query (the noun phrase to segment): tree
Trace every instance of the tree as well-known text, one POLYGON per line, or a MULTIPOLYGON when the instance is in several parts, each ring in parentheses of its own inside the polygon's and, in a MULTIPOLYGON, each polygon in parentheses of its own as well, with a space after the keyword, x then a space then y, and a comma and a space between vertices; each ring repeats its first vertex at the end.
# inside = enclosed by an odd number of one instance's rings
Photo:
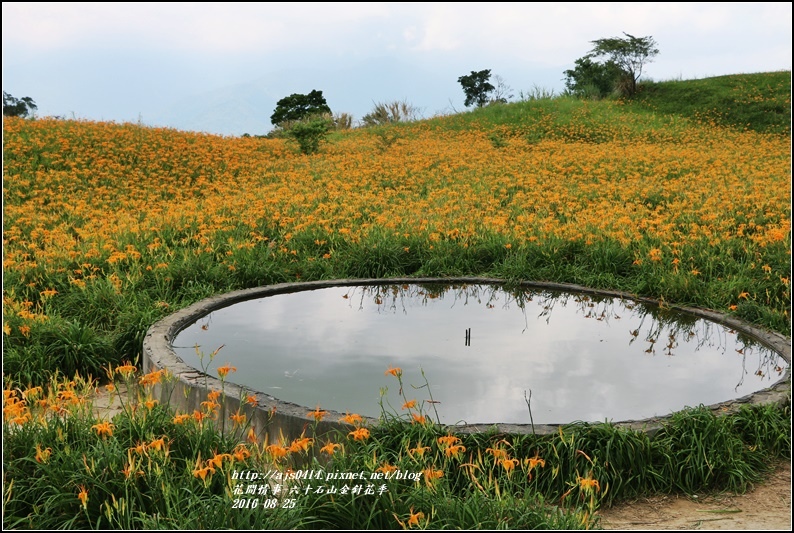
POLYGON ((320 114, 331 113, 331 110, 322 94, 322 91, 313 90, 307 95, 295 93, 278 101, 277 106, 271 117, 271 123, 276 126, 280 126, 286 123, 298 121, 311 116, 320 114))
POLYGON ((3 115, 11 117, 26 117, 37 109, 35 102, 29 97, 23 97, 22 99, 18 99, 3 90, 3 115))
POLYGON ((643 67, 653 59, 660 52, 655 41, 651 36, 641 37, 636 37, 624 32, 625 38, 614 37, 590 41, 594 46, 590 53, 584 57, 591 58, 607 57, 623 72, 628 83, 627 93, 630 97, 636 93, 637 83, 642 73, 643 67))
POLYGON ((488 81, 490 77, 490 69, 486 69, 478 72, 472 71, 470 75, 458 77, 458 81, 462 87, 466 96, 465 106, 468 107, 476 103, 477 107, 483 107, 489 100, 489 94, 496 88, 488 81))
POLYGON ((601 63, 593 61, 588 55, 576 60, 574 69, 564 71, 566 90, 578 97, 591 97, 602 98, 607 96, 614 91, 618 80, 625 75, 618 65, 611 60, 601 63))

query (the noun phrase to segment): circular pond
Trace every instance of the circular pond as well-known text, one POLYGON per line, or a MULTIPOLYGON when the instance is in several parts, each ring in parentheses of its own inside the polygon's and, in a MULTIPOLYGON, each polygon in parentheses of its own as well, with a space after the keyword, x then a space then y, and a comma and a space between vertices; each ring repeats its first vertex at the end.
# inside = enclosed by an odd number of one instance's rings
POLYGON ((665 416, 689 406, 718 404, 771 387, 788 376, 788 362, 771 349, 732 328, 697 316, 621 298, 526 287, 511 288, 483 283, 434 284, 369 284, 295 290, 243 301, 215 309, 180 330, 172 343, 174 352, 189 365, 217 377, 217 367, 229 364, 237 369, 225 379, 249 389, 304 406, 378 417, 383 409, 391 413, 424 414, 444 424, 477 423, 540 424, 636 420, 665 416), (390 369, 401 368, 401 383, 390 369), (416 399, 415 408, 404 406, 416 399))

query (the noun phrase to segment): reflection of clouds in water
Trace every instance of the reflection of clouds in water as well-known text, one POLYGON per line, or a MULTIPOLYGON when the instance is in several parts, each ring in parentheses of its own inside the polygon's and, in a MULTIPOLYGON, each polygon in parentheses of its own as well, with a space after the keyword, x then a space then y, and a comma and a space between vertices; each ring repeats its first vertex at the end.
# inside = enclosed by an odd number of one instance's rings
POLYGON ((603 364, 602 358, 598 358, 598 354, 589 349, 588 346, 581 343, 573 343, 571 340, 558 343, 560 352, 565 353, 569 362, 567 367, 564 373, 567 378, 589 377, 594 375, 595 366, 603 364))
MULTIPOLYGON (((535 423, 638 418, 668 414, 687 405, 716 403, 771 385, 770 379, 762 383, 746 374, 743 386, 735 390, 744 370, 737 366, 737 351, 745 345, 719 325, 689 318, 679 327, 661 314, 659 320, 638 304, 570 295, 553 300, 549 294, 534 294, 520 305, 511 294, 492 290, 447 292, 441 296, 412 285, 412 290, 343 287, 300 292, 241 303, 212 313, 206 332, 196 325, 180 334, 175 345, 188 346, 200 341, 207 352, 222 344, 227 344, 212 366, 231 360, 240 370, 233 381, 260 390, 279 387, 277 397, 288 401, 377 416, 379 387, 389 386, 390 394, 396 394, 396 380, 382 374, 389 365, 403 367, 408 397, 426 398, 426 391, 409 388, 425 384, 417 368, 424 368, 442 418, 448 422, 529 422, 523 391, 533 390, 532 405, 535 423), (471 327, 472 346, 464 346, 464 332, 471 327), (637 330, 636 342, 630 332, 637 330)), ((744 347, 750 374, 763 365, 764 349, 744 347)), ((190 363, 193 348, 177 352, 190 363)))
POLYGON ((487 381, 479 381, 467 391, 464 396, 456 395, 452 396, 453 400, 442 402, 439 412, 443 422, 452 424, 461 422, 470 423, 486 423, 504 419, 520 421, 529 423, 529 417, 523 399, 523 391, 517 391, 510 377, 501 375, 487 381), (447 407, 455 406, 453 411, 446 415, 447 407))

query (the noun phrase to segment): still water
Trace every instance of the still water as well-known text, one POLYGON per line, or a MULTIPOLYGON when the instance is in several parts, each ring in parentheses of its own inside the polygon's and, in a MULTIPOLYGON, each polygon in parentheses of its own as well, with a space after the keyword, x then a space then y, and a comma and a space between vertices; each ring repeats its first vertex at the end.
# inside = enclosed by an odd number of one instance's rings
POLYGON ((716 404, 770 387, 783 376, 788 364, 774 352, 724 326, 688 315, 664 311, 628 300, 522 288, 508 290, 495 285, 384 285, 339 287, 308 290, 245 301, 210 313, 178 334, 173 344, 176 352, 188 364, 217 376, 216 368, 228 363, 238 369, 227 380, 299 405, 378 417, 382 410, 407 414, 402 405, 414 399, 423 412, 441 423, 530 423, 530 408, 534 424, 633 420, 666 415, 688 406, 716 404), (402 369, 403 394, 396 376, 385 373, 390 367, 402 369), (211 362, 208 354, 223 346, 211 362))

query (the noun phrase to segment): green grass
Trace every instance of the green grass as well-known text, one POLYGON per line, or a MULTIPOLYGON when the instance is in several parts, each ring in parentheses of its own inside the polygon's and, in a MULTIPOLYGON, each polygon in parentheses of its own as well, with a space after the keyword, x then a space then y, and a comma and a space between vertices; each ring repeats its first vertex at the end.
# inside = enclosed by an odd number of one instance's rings
MULTIPOLYGON (((191 431, 173 422, 173 413, 164 406, 119 415, 114 436, 101 440, 92 428, 97 422, 86 408, 44 424, 12 425, 4 415, 4 528, 67 528, 186 529, 397 528, 416 511, 424 513, 417 526, 431 528, 527 528, 572 529, 597 525, 596 508, 647 494, 729 489, 743 491, 761 478, 771 458, 790 457, 791 414, 789 406, 744 407, 735 415, 717 417, 702 407, 677 414, 654 438, 608 425, 576 425, 548 437, 485 434, 461 437, 467 452, 458 459, 446 456, 434 443, 446 433, 434 427, 410 425, 393 417, 372 430, 371 441, 352 444, 334 468, 372 471, 385 461, 408 471, 426 467, 405 451, 420 444, 434 446, 431 462, 445 473, 437 485, 392 483, 387 496, 339 498, 308 494, 297 509, 233 510, 227 471, 205 484, 192 473, 198 461, 233 450, 235 442, 209 426, 191 431), (141 479, 119 475, 128 463, 130 449, 166 434, 173 442, 169 457, 152 454, 140 463, 141 479), (502 447, 517 459, 542 458, 547 464, 531 469, 519 462, 511 472, 487 452, 502 447), (36 460, 36 445, 52 452, 47 462, 36 460), (86 507, 76 498, 81 485, 89 491, 86 507), (598 480, 598 490, 582 488, 582 480, 598 480)), ((278 282, 364 277, 473 275, 564 282, 649 296, 678 304, 726 310, 749 287, 754 300, 739 300, 734 316, 763 327, 790 334, 790 292, 774 277, 757 273, 763 264, 773 272, 790 273, 790 240, 754 250, 738 238, 713 247, 706 238, 679 251, 687 271, 696 268, 700 276, 666 276, 650 261, 635 266, 638 250, 607 240, 590 243, 548 240, 540 245, 508 242, 504 236, 482 231, 465 248, 442 238, 430 248, 420 235, 403 236, 375 229, 358 243, 310 229, 295 234, 290 243, 295 256, 276 256, 263 241, 253 248, 226 250, 224 241, 243 241, 251 228, 242 224, 217 237, 216 255, 194 255, 180 243, 198 228, 163 229, 162 244, 176 252, 163 273, 131 277, 123 293, 105 276, 89 281, 84 290, 75 290, 64 277, 37 266, 34 279, 60 293, 56 303, 42 302, 48 317, 22 335, 16 322, 3 347, 6 389, 49 383, 54 373, 102 376, 104 367, 137 358, 147 328, 169 312, 214 294, 278 282), (232 272, 221 263, 229 258, 238 266, 232 272), (333 251, 329 260, 313 260, 333 251)), ((784 72, 645 84, 635 100, 591 102, 564 97, 535 99, 412 124, 332 134, 330 140, 375 135, 377 154, 394 150, 419 127, 449 132, 484 131, 495 148, 508 150, 516 139, 531 150, 548 138, 597 144, 609 140, 677 143, 685 125, 693 121, 783 136, 790 135, 790 73, 784 72)), ((29 280, 12 271, 4 278, 4 289, 39 304, 38 290, 28 289, 29 280)), ((639 204, 652 209, 675 202, 661 191, 637 191, 639 204)), ((264 235, 279 235, 276 222, 255 229, 264 235)), ((484 180, 479 191, 485 197, 494 193, 484 180)), ((42 171, 66 171, 42 161, 42 171)), ((688 224, 687 213, 681 213, 680 224, 688 224)), ((401 184, 389 182, 383 187, 397 189, 401 184)), ((249 468, 265 468, 249 459, 249 468)), ((763 227, 766 220, 747 221, 763 227)))
POLYGON ((791 71, 781 71, 768 73, 742 74, 681 81, 642 81, 637 94, 629 99, 594 101, 581 100, 570 96, 536 99, 504 105, 499 104, 429 121, 429 125, 452 130, 464 130, 475 128, 502 130, 514 134, 519 133, 536 142, 548 137, 595 142, 618 135, 630 140, 666 140, 674 137, 682 119, 696 121, 772 134, 789 135, 791 120, 791 71))
POLYGON ((639 91, 632 102, 632 108, 651 111, 658 114, 676 115, 717 124, 760 132, 785 135, 790 134, 791 118, 791 71, 732 75, 692 80, 652 82, 643 82, 639 91))
POLYGON ((187 529, 398 529, 402 527, 437 529, 577 529, 599 526, 598 508, 653 493, 690 493, 728 490, 743 492, 761 479, 772 459, 790 458, 790 406, 744 406, 734 415, 718 416, 704 407, 683 410, 670 419, 655 436, 606 424, 570 424, 549 435, 512 435, 493 431, 455 436, 437 425, 411 423, 409 415, 386 411, 364 439, 354 440, 346 430, 330 434, 279 461, 269 454, 269 443, 236 445, 246 433, 246 425, 225 436, 217 429, 211 416, 202 423, 176 421, 169 406, 144 406, 148 388, 131 387, 134 377, 117 372, 116 383, 130 387, 115 399, 124 409, 112 419, 111 434, 100 434, 88 394, 93 386, 84 380, 54 380, 42 391, 23 390, 6 398, 28 398, 33 419, 18 425, 4 418, 4 487, 3 526, 12 529, 187 529), (302 479, 280 483, 284 493, 277 497, 247 493, 251 482, 234 476, 233 472, 286 472, 290 470, 322 471, 322 481, 302 479), (361 491, 349 491, 357 482, 325 477, 332 473, 401 472, 410 476, 371 478, 361 484, 361 491), (59 416, 37 417, 50 409, 36 404, 42 398, 67 410, 59 416), (195 472, 213 457, 220 462, 203 480, 195 472), (331 458, 318 450, 329 441, 343 445, 331 458), (257 501, 254 507, 235 508, 236 500, 257 501), (83 489, 88 499, 83 503, 78 497, 83 489))

